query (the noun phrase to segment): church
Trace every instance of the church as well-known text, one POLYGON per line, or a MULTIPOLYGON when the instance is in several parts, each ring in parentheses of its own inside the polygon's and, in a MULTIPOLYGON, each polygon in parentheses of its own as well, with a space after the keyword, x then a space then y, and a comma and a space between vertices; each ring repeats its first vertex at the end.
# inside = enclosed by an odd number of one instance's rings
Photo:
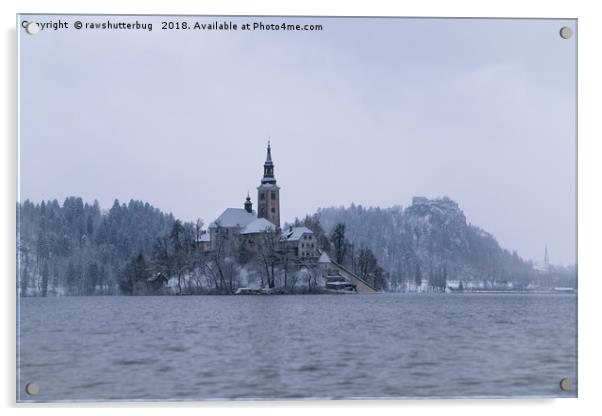
POLYGON ((376 293, 375 288, 345 267, 332 261, 326 252, 322 252, 312 230, 302 226, 281 228, 280 189, 276 181, 270 143, 268 142, 266 157, 263 168, 263 176, 257 189, 257 211, 254 210, 250 195, 247 195, 242 208, 226 208, 220 216, 208 226, 208 230, 200 238, 201 250, 211 254, 219 251, 221 242, 237 239, 241 250, 241 259, 249 260, 256 256, 261 244, 271 240, 276 253, 294 261, 300 267, 308 267, 317 266, 320 271, 323 287, 331 291, 359 293, 376 293))
POLYGON ((318 259, 319 255, 318 245, 313 232, 305 227, 289 227, 285 230, 281 229, 280 188, 277 183, 275 176, 270 143, 268 142, 266 158, 263 168, 263 176, 257 190, 257 212, 254 210, 250 195, 248 193, 242 208, 226 208, 218 218, 210 224, 208 233, 203 234, 200 241, 204 251, 211 251, 215 250, 220 239, 239 238, 242 248, 248 255, 253 256, 260 238, 268 233, 278 238, 280 252, 285 252, 293 257, 310 261, 318 259))

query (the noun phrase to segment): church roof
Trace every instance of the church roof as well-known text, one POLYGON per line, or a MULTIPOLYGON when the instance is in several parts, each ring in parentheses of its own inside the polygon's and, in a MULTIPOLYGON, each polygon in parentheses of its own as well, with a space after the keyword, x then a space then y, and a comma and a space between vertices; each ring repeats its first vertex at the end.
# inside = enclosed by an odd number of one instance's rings
POLYGON ((246 211, 245 209, 231 208, 227 208, 214 222, 210 224, 209 228, 216 228, 217 226, 231 228, 236 227, 243 228, 256 219, 255 215, 246 211))
POLYGON ((261 233, 267 231, 267 230, 274 231, 276 227, 274 224, 264 218, 257 218, 248 224, 241 232, 241 234, 248 234, 261 233))
POLYGON ((311 230, 306 227, 292 227, 287 233, 285 238, 289 241, 295 241, 301 239, 301 237, 305 234, 314 234, 311 230))

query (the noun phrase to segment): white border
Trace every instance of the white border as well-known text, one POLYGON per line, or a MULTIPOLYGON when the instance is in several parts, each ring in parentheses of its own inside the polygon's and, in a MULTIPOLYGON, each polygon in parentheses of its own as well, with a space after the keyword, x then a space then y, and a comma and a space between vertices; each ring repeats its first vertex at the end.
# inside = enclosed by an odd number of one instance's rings
POLYGON ((444 0, 429 0, 395 3, 376 0, 321 1, 317 0, 273 1, 218 1, 152 0, 140 1, 108 0, 82 1, 66 0, 56 1, 4 0, 0 3, 3 40, 1 66, 4 96, 0 105, 3 136, 1 151, 2 199, 0 263, 3 267, 2 282, 2 368, 0 380, 2 403, 10 415, 20 406, 19 414, 27 414, 41 408, 50 414, 80 414, 81 405, 15 405, 15 234, 16 168, 16 47, 15 16, 17 12, 42 13, 120 13, 169 14, 340 15, 359 16, 366 15, 472 17, 549 17, 579 18, 579 209, 579 399, 533 400, 455 400, 319 402, 218 402, 163 404, 102 404, 83 405, 90 415, 101 414, 107 409, 127 409, 131 412, 149 415, 164 415, 168 406, 170 413, 198 414, 199 410, 216 414, 229 414, 243 412, 253 415, 278 414, 285 410, 294 414, 325 413, 341 410, 351 415, 361 415, 367 411, 385 414, 398 414, 402 412, 455 415, 487 414, 500 415, 522 411, 535 415, 595 414, 602 406, 602 394, 598 392, 602 348, 599 319, 601 310, 597 297, 602 296, 602 262, 596 261, 602 246, 599 241, 601 235, 602 195, 600 183, 602 162, 600 121, 602 110, 600 80, 602 72, 601 45, 602 35, 601 14, 596 10, 594 1, 557 0, 539 1, 515 0, 498 1, 444 0))

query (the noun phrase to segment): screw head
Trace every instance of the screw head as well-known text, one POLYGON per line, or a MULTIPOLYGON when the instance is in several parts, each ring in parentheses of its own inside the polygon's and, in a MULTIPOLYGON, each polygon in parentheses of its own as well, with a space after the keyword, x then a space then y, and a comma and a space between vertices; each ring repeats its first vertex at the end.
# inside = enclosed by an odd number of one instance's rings
POLYGON ((38 384, 34 383, 28 383, 25 387, 25 391, 28 395, 33 396, 37 395, 39 392, 39 388, 38 384))
POLYGON ((569 391, 573 390, 573 384, 571 379, 567 378, 563 378, 562 380, 561 378, 559 385, 561 390, 565 391, 569 391))
POLYGON ((562 39, 568 39, 572 36, 573 32, 571 28, 567 26, 565 26, 560 29, 559 33, 562 39))
POLYGON ((40 28, 38 24, 34 22, 29 22, 26 26, 26 30, 28 34, 33 35, 39 32, 40 28))

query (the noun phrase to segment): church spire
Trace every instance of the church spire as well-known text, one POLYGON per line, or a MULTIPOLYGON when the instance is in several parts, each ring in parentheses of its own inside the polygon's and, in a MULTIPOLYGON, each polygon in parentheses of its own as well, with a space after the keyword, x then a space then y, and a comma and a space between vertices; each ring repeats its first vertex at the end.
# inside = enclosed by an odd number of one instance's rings
POLYGON ((274 176, 274 166, 271 155, 271 148, 270 141, 268 141, 266 160, 264 164, 264 174, 261 183, 264 184, 277 184, 274 176))
POLYGON ((268 141, 266 157, 264 164, 264 172, 260 186, 256 189, 258 190, 257 203, 257 214, 258 218, 264 218, 273 223, 278 229, 280 226, 280 216, 279 195, 280 189, 276 183, 276 180, 274 176, 274 166, 271 153, 271 143, 268 141))
POLYGON ((271 151, 270 140, 268 140, 267 153, 266 162, 271 162, 271 151))

